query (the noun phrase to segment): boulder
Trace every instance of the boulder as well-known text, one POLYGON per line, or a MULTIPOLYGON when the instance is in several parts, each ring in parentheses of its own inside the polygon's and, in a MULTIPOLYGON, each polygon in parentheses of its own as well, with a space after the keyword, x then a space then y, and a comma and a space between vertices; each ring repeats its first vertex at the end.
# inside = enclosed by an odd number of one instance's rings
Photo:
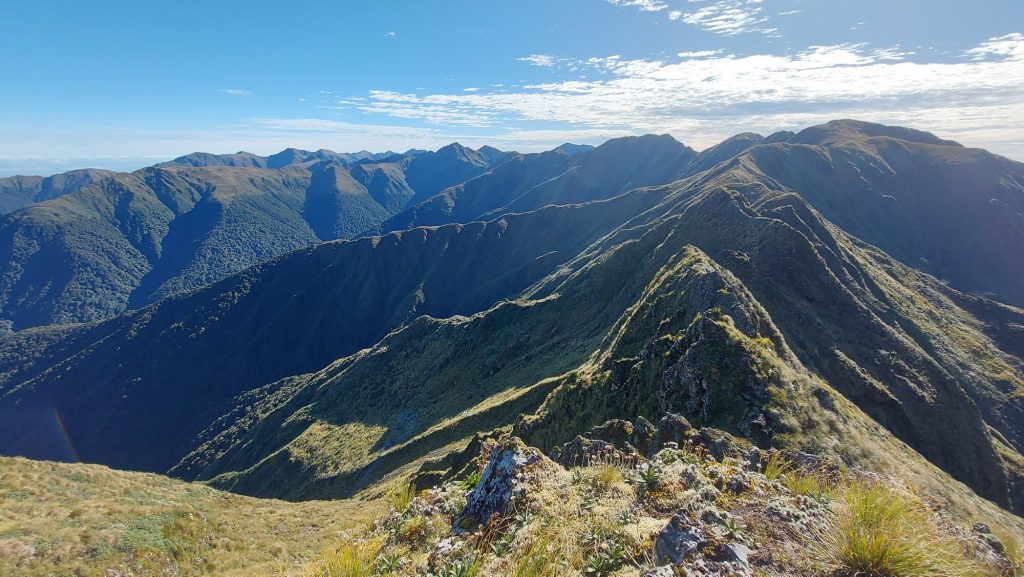
POLYGON ((642 454, 649 454, 652 442, 657 431, 657 428, 652 423, 642 416, 638 416, 633 425, 633 432, 631 440, 632 445, 642 454))
POLYGON ((510 502, 521 497, 525 489, 524 480, 530 468, 545 459, 538 449, 526 446, 516 438, 494 446, 491 451, 488 462, 477 485, 468 497, 466 505, 456 523, 456 532, 462 532, 471 526, 487 524, 494 514, 500 515, 504 514, 510 502))
POLYGON ((571 441, 551 450, 551 459, 567 468, 586 466, 597 463, 615 463, 626 464, 638 462, 639 457, 628 442, 623 450, 618 449, 615 445, 604 440, 588 438, 577 436, 571 441))
POLYGON ((655 555, 658 563, 670 562, 676 564, 683 563, 686 557, 698 549, 707 542, 707 538, 699 528, 692 526, 682 515, 676 515, 671 520, 659 533, 655 542, 655 555))
POLYGON ((623 447, 632 440, 634 432, 634 427, 632 423, 622 419, 613 419, 591 429, 586 435, 589 439, 606 441, 618 447, 623 447))
POLYGON ((667 413, 660 420, 655 433, 649 446, 649 454, 655 453, 663 448, 669 443, 674 443, 678 446, 681 446, 686 438, 686 433, 693 428, 687 419, 679 415, 671 413, 667 413))

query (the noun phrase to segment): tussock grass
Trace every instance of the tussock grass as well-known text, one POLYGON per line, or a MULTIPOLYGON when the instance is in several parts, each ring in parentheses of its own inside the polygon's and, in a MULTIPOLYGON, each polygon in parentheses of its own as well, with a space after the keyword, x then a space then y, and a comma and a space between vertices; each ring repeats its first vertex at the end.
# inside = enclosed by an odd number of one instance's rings
POLYGON ((939 531, 924 505, 911 496, 900 493, 877 482, 857 481, 844 486, 841 496, 841 507, 838 517, 822 540, 822 556, 837 568, 840 575, 851 576, 894 577, 963 577, 983 575, 981 567, 975 562, 967 558, 962 545, 939 531))
POLYGON ((397 513, 403 513, 410 505, 416 494, 415 486, 410 483, 398 486, 391 491, 388 497, 388 503, 397 513))
POLYGON ((778 480, 780 476, 794 469, 794 465, 790 460, 784 457, 781 453, 775 452, 769 458, 764 467, 763 475, 770 481, 778 480))
POLYGON ((824 502, 832 497, 836 489, 835 483, 826 478, 819 472, 801 468, 790 471, 782 476, 783 482, 787 488, 795 494, 806 496, 820 502, 824 502))
POLYGON ((379 543, 371 542, 346 542, 335 548, 326 548, 318 561, 307 566, 303 574, 304 577, 370 577, 376 574, 375 558, 379 548, 379 543))
POLYGON ((1024 544, 1016 534, 1005 530, 995 529, 994 533, 1004 547, 1004 554, 1009 561, 1013 569, 1013 577, 1024 576, 1024 544))
POLYGON ((506 577, 554 577, 559 574, 564 553, 556 540, 548 536, 544 536, 532 542, 522 553, 520 558, 515 561, 506 577))
POLYGON ((245 497, 156 475, 118 471, 95 465, 57 463, 0 457, 0 576, 37 577, 52 575, 209 575, 246 577, 294 573, 305 561, 317 557, 325 545, 337 541, 339 533, 366 525, 384 509, 383 503, 339 500, 294 503, 245 497))
POLYGON ((596 490, 601 493, 607 492, 624 482, 624 478, 620 470, 613 465, 607 464, 602 464, 592 468, 590 478, 596 490))

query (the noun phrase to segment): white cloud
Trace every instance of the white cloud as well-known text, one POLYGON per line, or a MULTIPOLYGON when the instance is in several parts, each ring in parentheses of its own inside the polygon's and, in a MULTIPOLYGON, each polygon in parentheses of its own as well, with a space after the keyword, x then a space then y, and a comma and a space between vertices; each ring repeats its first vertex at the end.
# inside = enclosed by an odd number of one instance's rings
POLYGON ((1009 59, 1024 60, 1024 34, 1016 33, 1012 33, 999 37, 992 38, 976 47, 967 51, 966 54, 976 60, 983 60, 994 57, 1009 59))
POLYGON ((456 140, 472 146, 486 144, 523 151, 547 149, 566 141, 593 143, 628 134, 669 133, 697 149, 710 146, 738 132, 798 129, 837 118, 850 117, 929 130, 947 138, 1024 160, 1024 35, 1012 34, 984 41, 955 58, 936 60, 895 47, 879 49, 861 45, 817 46, 789 55, 760 54, 736 55, 707 50, 684 52, 665 60, 627 59, 617 55, 579 59, 542 55, 529 63, 553 68, 568 76, 562 80, 529 85, 505 82, 501 87, 481 84, 479 91, 431 94, 376 90, 359 97, 332 95, 327 90, 307 98, 345 109, 346 121, 313 118, 283 119, 257 118, 238 124, 202 130, 152 130, 94 126, 80 130, 48 129, 35 126, 0 125, 0 159, 10 167, 47 166, 25 158, 109 158, 109 163, 75 160, 58 170, 90 165, 112 166, 117 157, 156 157, 168 159, 197 150, 267 154, 289 147, 336 150, 434 148, 456 140), (359 112, 370 115, 367 125, 351 119, 359 112), (574 78, 583 71, 590 79, 574 78))
POLYGON ((235 96, 250 96, 253 94, 251 91, 242 89, 234 88, 223 88, 218 90, 219 93, 235 96))
POLYGON ((722 0, 690 12, 674 10, 669 13, 669 19, 683 22, 716 34, 731 36, 743 33, 758 32, 768 35, 777 35, 777 29, 760 26, 769 19, 763 15, 763 9, 761 0, 722 0))
POLYGON ((723 50, 705 50, 701 51, 697 51, 681 52, 677 54, 677 56, 684 59, 705 58, 713 56, 720 54, 723 50))
POLYGON ((617 6, 634 7, 642 11, 655 12, 664 10, 668 8, 668 6, 665 2, 658 0, 606 0, 610 3, 617 6))
POLYGON ((396 37, 396 33, 392 31, 391 31, 384 33, 384 36, 389 38, 393 38, 396 37))
POLYGON ((481 89, 478 87, 467 87, 462 89, 465 92, 477 92, 481 89))
POLYGON ((556 59, 554 56, 541 54, 532 54, 528 56, 518 58, 519 61, 526 62, 534 66, 545 67, 554 67, 556 64, 556 59))
POLYGON ((628 60, 615 56, 574 60, 546 56, 544 62, 592 72, 589 80, 572 79, 524 86, 513 92, 480 91, 470 94, 413 94, 390 91, 373 91, 361 111, 441 125, 490 128, 523 122, 561 123, 591 129, 674 133, 698 147, 728 136, 731 130, 792 128, 843 116, 914 121, 909 124, 954 135, 969 134, 972 142, 997 148, 1010 141, 1009 132, 1016 131, 1016 143, 1024 131, 1024 115, 1014 115, 1024 107, 1024 35, 1014 34, 986 41, 954 61, 924 61, 896 47, 875 50, 862 45, 815 46, 791 55, 756 54, 740 56, 707 51, 680 54, 678 61, 628 60), (956 115, 955 110, 969 110, 970 114, 956 115))

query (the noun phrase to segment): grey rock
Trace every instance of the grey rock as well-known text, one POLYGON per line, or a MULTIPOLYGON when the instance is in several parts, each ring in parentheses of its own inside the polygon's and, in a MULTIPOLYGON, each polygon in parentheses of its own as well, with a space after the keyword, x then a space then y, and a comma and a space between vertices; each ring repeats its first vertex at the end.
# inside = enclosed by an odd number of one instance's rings
POLYGON ((652 454, 665 447, 667 443, 674 442, 678 446, 683 443, 686 437, 686 433, 693 428, 687 419, 677 414, 668 413, 661 418, 649 448, 649 454, 652 454))
POLYGON ((698 549, 707 541, 706 537, 700 529, 690 525, 684 517, 677 515, 659 532, 655 542, 655 552, 656 558, 659 563, 669 562, 677 564, 682 564, 687 556, 698 549))
POLYGON ((586 436, 591 439, 606 441, 618 447, 622 447, 632 438, 634 431, 634 427, 632 423, 621 419, 613 419, 591 429, 586 436))
POLYGON ((550 454, 552 460, 568 468, 579 466, 586 466, 598 462, 634 463, 639 460, 637 455, 633 454, 630 445, 626 444, 625 450, 619 450, 612 444, 603 440, 586 438, 578 436, 571 441, 560 446, 553 448, 550 454))
MULTIPOLYGON (((495 447, 476 487, 468 497, 466 506, 461 515, 460 523, 464 523, 466 519, 471 519, 481 524, 485 524, 496 513, 500 514, 504 512, 509 502, 522 491, 521 482, 527 468, 542 459, 542 455, 537 450, 513 441, 495 447)), ((457 525, 456 532, 461 529, 457 525)))
POLYGON ((998 556, 1005 556, 1006 550, 1005 546, 999 538, 993 534, 989 526, 983 523, 977 523, 972 527, 972 531, 994 551, 998 556))
POLYGON ((738 543, 731 543, 722 546, 720 552, 720 560, 731 563, 738 563, 746 567, 749 566, 748 557, 751 551, 748 546, 738 543))
POLYGON ((453 536, 442 540, 438 542, 433 551, 428 558, 429 567, 435 568, 440 565, 442 565, 463 547, 463 542, 453 536))
POLYGON ((633 428, 632 443, 641 454, 649 454, 652 442, 657 431, 656 427, 649 421, 642 416, 638 416, 634 423, 633 428))

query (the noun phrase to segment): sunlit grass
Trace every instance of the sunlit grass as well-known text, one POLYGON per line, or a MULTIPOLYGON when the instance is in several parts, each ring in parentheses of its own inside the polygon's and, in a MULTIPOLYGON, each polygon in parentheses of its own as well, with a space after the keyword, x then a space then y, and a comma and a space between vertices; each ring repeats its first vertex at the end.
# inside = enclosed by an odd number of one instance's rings
POLYGON ((373 542, 346 542, 334 548, 326 548, 318 561, 307 566, 304 572, 304 577, 370 577, 375 574, 375 565, 374 561, 380 544, 373 542))
POLYGON ((0 457, 0 575, 26 577, 56 575, 159 574, 249 576, 285 574, 318 555, 323 546, 336 541, 338 533, 364 526, 382 511, 382 503, 340 500, 295 503, 250 498, 156 475, 118 471, 95 465, 66 464, 0 457))
POLYGON ((874 482, 858 481, 844 486, 841 496, 841 509, 838 517, 824 537, 822 545, 822 555, 837 568, 841 575, 887 577, 962 577, 983 575, 980 567, 968 558, 959 543, 937 530, 927 509, 916 499, 874 482))
POLYGON ((767 480, 772 481, 776 480, 782 475, 790 471, 794 468, 793 463, 778 452, 772 453, 765 465, 763 473, 767 480))
POLYGON ((388 501, 391 507, 397 512, 402 513, 407 509, 414 498, 416 493, 415 486, 410 483, 406 483, 395 488, 391 491, 388 497, 388 501))

